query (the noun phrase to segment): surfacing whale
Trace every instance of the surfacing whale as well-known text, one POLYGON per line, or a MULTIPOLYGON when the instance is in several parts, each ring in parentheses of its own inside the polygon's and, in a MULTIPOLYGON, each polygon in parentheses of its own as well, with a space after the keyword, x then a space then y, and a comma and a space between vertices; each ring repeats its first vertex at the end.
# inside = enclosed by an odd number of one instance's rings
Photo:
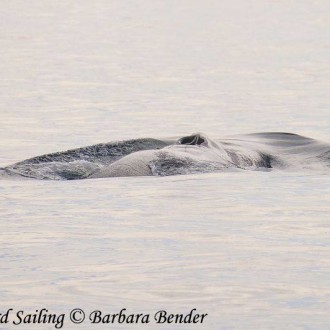
POLYGON ((220 172, 228 169, 249 170, 270 170, 274 169, 291 170, 296 170, 300 169, 330 174, 330 144, 320 142, 313 139, 290 133, 261 133, 249 134, 225 139, 213 140, 201 132, 176 139, 168 139, 164 140, 148 138, 106 143, 34 157, 0 169, 0 177, 22 177, 38 179, 59 180, 68 180, 92 178, 139 176, 162 176, 199 173, 220 172))

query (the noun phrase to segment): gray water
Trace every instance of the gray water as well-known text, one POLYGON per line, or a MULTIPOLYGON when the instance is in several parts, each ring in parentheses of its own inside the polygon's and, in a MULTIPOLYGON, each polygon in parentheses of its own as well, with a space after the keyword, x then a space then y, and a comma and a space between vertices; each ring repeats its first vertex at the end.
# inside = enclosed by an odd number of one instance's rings
MULTIPOLYGON (((1 219, 0 242, 1 314, 9 308, 32 313, 43 307, 54 313, 66 313, 63 329, 131 328, 207 329, 325 329, 329 327, 330 294, 329 175, 279 172, 242 172, 164 177, 113 178, 63 182, 27 180, 1 180, 0 185, 1 219), (195 307, 199 313, 209 313, 203 324, 193 325, 117 325, 91 325, 87 319, 80 326, 70 323, 69 312, 79 306, 87 313, 97 309, 107 313, 118 313, 123 307, 130 313, 151 313, 164 309, 171 313, 187 313, 195 307)), ((0 6, 0 124, 0 167, 37 155, 98 143, 131 138, 181 136, 201 130, 214 139, 233 134, 267 131, 293 132, 329 142, 329 102, 330 54, 329 1, 158 1, 7 1, 0 6)), ((2 329, 53 329, 54 325, 26 325, 0 324, 2 329)))

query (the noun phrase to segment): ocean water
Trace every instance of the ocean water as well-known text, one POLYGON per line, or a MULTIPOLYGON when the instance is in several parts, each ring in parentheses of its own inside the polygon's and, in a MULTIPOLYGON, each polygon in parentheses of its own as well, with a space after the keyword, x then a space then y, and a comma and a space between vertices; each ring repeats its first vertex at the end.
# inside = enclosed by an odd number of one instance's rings
MULTIPOLYGON (((290 173, 279 170, 270 172, 248 171, 180 176, 95 179, 76 181, 0 180, 0 187, 0 277, 1 315, 10 308, 32 313, 44 307, 56 314, 65 313, 64 329, 132 328, 205 329, 324 329, 329 327, 330 291, 329 176, 306 172, 290 173), (117 313, 125 307, 128 313, 150 313, 150 325, 89 324, 89 312, 117 313), (194 308, 207 315, 203 324, 157 324, 152 319, 156 311, 165 310, 169 313, 188 313, 194 308), (73 308, 83 308, 87 319, 79 325, 73 324, 68 317, 73 308)), ((329 3, 325 1, 268 2, 264 1, 78 1, 33 1, 8 1, 0 7, 0 167, 37 155, 103 142, 133 138, 183 136, 200 130, 215 139, 234 134, 270 131, 293 132, 329 142, 329 102, 330 56, 329 3)), ((18 326, 0 323, 2 329, 54 329, 54 324, 26 324, 18 326)))

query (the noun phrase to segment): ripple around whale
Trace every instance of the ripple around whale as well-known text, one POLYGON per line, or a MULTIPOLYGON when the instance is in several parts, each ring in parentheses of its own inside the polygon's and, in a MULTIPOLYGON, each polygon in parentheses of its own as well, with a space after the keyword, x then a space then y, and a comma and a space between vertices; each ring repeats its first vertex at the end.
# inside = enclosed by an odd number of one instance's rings
POLYGON ((38 156, 8 166, 0 169, 0 177, 22 177, 38 179, 59 180, 68 180, 107 177, 134 176, 161 176, 198 173, 219 172, 228 169, 255 170, 270 170, 274 169, 315 171, 328 174, 330 170, 330 144, 321 142, 313 139, 290 133, 258 133, 243 135, 222 139, 212 140, 202 133, 197 133, 176 139, 156 139, 148 138, 106 143, 38 156))

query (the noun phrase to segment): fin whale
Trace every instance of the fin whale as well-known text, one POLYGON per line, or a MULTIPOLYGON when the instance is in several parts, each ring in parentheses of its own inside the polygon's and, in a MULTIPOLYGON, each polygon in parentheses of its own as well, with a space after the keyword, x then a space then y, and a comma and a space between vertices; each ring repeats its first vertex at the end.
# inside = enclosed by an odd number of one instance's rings
POLYGON ((5 167, 0 170, 0 177, 22 177, 38 179, 65 180, 110 177, 137 176, 160 176, 211 172, 222 171, 226 169, 259 170, 285 169, 292 170, 315 170, 330 174, 330 144, 320 142, 313 139, 290 133, 256 133, 215 140, 202 133, 196 133, 184 137, 164 140, 148 138, 106 143, 38 156, 5 167))

